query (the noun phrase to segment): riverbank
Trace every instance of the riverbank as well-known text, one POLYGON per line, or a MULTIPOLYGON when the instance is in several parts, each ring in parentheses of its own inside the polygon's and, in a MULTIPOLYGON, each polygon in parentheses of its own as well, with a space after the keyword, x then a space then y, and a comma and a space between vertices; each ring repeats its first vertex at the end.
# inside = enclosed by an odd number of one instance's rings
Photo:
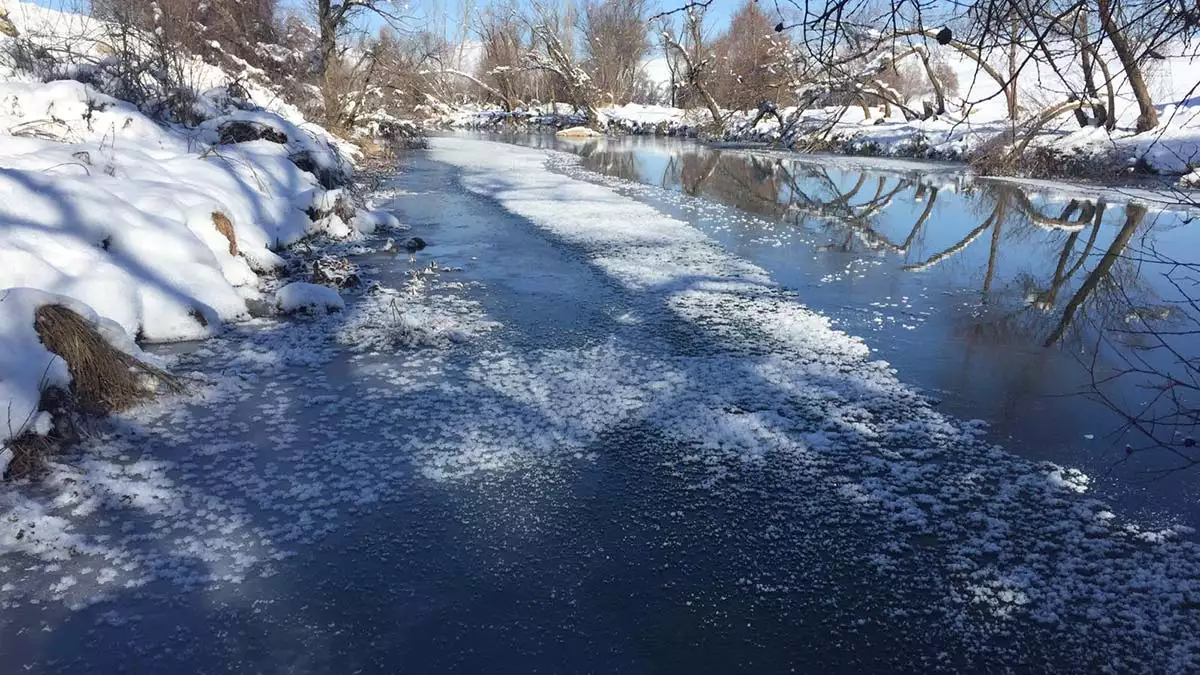
MULTIPOLYGON (((991 111, 967 116, 946 115, 922 120, 908 120, 881 109, 841 106, 812 109, 780 108, 777 115, 761 116, 758 111, 731 111, 716 125, 705 110, 631 104, 604 108, 602 125, 606 133, 691 138, 713 143, 764 143, 780 149, 871 157, 926 159, 970 163, 983 173, 1038 178, 1069 178, 1118 182, 1158 177, 1184 188, 1200 184, 1200 104, 1193 98, 1183 103, 1160 105, 1161 127, 1142 134, 1134 134, 1131 118, 1112 130, 1092 127, 1081 128, 1070 116, 1048 122, 1026 140, 1026 122, 1016 125, 991 111)), ((425 120, 428 128, 452 128, 501 133, 514 131, 551 132, 585 123, 585 119, 563 103, 511 111, 477 106, 447 111, 425 120)))
MULTIPOLYGON (((132 88, 123 84, 127 71, 143 68, 148 46, 123 33, 127 51, 115 56, 109 39, 119 27, 93 17, 24 3, 4 3, 0 57, 0 325, 0 477, 37 470, 40 456, 75 439, 90 419, 182 386, 147 349, 150 344, 206 339, 256 316, 300 309, 326 311, 312 302, 319 290, 297 286, 277 296, 286 281, 343 283, 300 252, 319 250, 329 241, 360 239, 380 227, 395 227, 395 218, 365 208, 354 174, 362 162, 371 160, 360 147, 310 121, 244 62, 233 72, 190 55, 179 55, 171 70, 132 88)), ((387 150, 378 140, 367 147, 387 150)))

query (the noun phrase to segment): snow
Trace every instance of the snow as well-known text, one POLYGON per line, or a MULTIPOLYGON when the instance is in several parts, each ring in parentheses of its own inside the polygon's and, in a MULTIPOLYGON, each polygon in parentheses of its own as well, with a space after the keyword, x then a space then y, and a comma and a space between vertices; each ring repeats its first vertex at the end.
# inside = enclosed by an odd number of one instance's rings
POLYGON ((577 138, 585 138, 598 137, 604 135, 599 132, 589 128, 580 126, 576 126, 558 131, 556 135, 564 137, 577 138))
POLYGON ((336 290, 322 285, 300 282, 292 282, 279 289, 276 294, 276 304, 282 312, 293 313, 299 311, 339 311, 345 308, 344 301, 336 290))
POLYGON ((399 220, 392 214, 385 211, 363 211, 357 213, 349 224, 361 234, 371 234, 378 230, 396 230, 402 228, 399 220))
MULTIPOLYGON (((342 197, 338 190, 326 190, 321 182, 351 174, 353 151, 270 92, 248 85, 250 101, 232 101, 224 84, 234 77, 197 60, 190 63, 192 81, 202 89, 195 111, 206 119, 195 129, 157 123, 134 106, 74 80, 38 82, 26 73, 0 69, 0 289, 36 289, 69 299, 87 315, 103 318, 105 326, 146 341, 192 340, 214 336, 228 323, 249 319, 245 298, 258 296, 262 284, 257 274, 277 271, 283 262, 274 251, 315 233, 344 238, 355 233, 338 215, 312 222, 306 212, 342 197), (217 145, 221 127, 230 123, 253 123, 285 134, 285 143, 263 140, 217 145), (231 242, 216 226, 217 213, 231 221, 235 242, 231 242), (303 156, 306 171, 295 159, 303 156)), ((19 292, 7 300, 4 346, 13 345, 13 358, 0 362, 0 407, 9 410, 0 421, 0 440, 24 431, 42 384, 66 385, 58 371, 44 384, 21 364, 46 365, 47 356, 33 348, 37 341, 30 320, 35 305, 19 292)), ((22 35, 71 42, 81 68, 96 68, 106 26, 90 18, 23 3, 8 3, 9 15, 22 35)), ((382 218, 373 217, 356 222, 361 232, 382 218)))

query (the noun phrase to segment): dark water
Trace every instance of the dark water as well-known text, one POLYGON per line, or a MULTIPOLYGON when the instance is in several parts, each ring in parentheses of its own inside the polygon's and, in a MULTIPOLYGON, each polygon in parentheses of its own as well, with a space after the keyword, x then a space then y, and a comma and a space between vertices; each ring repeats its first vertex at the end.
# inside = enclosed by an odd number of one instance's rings
POLYGON ((896 366, 903 380, 920 387, 957 416, 987 420, 994 439, 1014 452, 1082 469, 1095 479, 1096 492, 1150 518, 1200 525, 1200 451, 1188 439, 1196 436, 1200 349, 1200 310, 1187 299, 1200 296, 1200 225, 1190 223, 1196 212, 1167 204, 1188 198, 1146 189, 1128 190, 1066 185, 1030 185, 971 177, 957 165, 800 155, 732 148, 719 149, 688 141, 637 137, 583 141, 524 135, 503 140, 576 153, 586 171, 621 180, 618 189, 663 208, 719 240, 728 250, 765 268, 779 284, 798 290, 808 306, 833 318, 840 329, 865 339, 878 356, 896 366))

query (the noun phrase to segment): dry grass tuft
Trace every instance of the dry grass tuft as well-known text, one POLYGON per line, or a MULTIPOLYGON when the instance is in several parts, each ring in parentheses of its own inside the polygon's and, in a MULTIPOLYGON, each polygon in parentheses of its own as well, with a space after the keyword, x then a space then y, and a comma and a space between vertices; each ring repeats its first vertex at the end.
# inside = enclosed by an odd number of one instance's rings
POLYGON ((238 256, 238 246, 236 236, 232 222, 226 215, 219 211, 214 211, 211 215, 214 224, 218 232, 224 236, 229 244, 229 254, 233 256, 238 256))
POLYGON ((59 305, 47 305, 36 310, 35 329, 47 349, 65 360, 72 379, 72 389, 80 408, 90 413, 105 414, 127 408, 154 395, 159 384, 174 392, 183 391, 183 385, 178 379, 163 370, 142 362, 110 345, 87 320, 71 310, 59 305))
POLYGON ((32 433, 28 433, 7 443, 7 449, 12 451, 13 455, 5 473, 0 478, 16 479, 33 474, 44 466, 44 457, 51 453, 54 447, 53 441, 47 437, 32 433))
POLYGON ((76 410, 101 415, 120 410, 154 396, 159 386, 173 392, 181 392, 184 388, 179 379, 160 369, 142 362, 110 345, 88 321, 74 311, 60 305, 46 305, 36 311, 34 325, 36 332, 47 349, 65 361, 72 379, 71 391, 52 388, 43 390, 39 408, 53 415, 54 425, 49 435, 27 433, 8 442, 7 447, 13 454, 3 478, 14 478, 33 474, 44 466, 44 458, 58 447, 72 443, 78 436, 72 412, 76 410))
POLYGON ((0 6, 0 35, 4 35, 13 38, 19 37, 19 32, 9 17, 9 10, 0 6))

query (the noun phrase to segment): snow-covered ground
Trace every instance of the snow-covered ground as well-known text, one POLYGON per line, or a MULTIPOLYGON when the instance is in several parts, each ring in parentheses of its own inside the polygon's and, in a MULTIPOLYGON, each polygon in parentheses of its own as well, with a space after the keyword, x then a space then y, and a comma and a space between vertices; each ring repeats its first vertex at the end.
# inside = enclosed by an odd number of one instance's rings
MULTIPOLYGON (((151 119, 132 105, 75 80, 44 81, 14 65, 0 65, 0 340, 0 443, 33 429, 40 393, 45 386, 66 386, 70 380, 60 360, 42 346, 33 328, 34 311, 44 303, 68 304, 102 320, 113 343, 134 351, 133 338, 151 342, 204 338, 218 333, 224 325, 249 318, 246 302, 262 300, 262 274, 274 274, 283 262, 275 252, 313 233, 347 236, 375 227, 369 218, 347 223, 334 210, 342 191, 330 190, 333 176, 343 180, 353 172, 354 148, 305 120, 297 109, 246 80, 237 91, 227 87, 237 76, 197 61, 186 62, 189 82, 201 93, 192 113, 204 121, 192 129, 151 119), (236 138, 229 128, 267 130, 264 139, 236 138)), ((22 39, 46 40, 70 53, 59 66, 101 80, 106 61, 106 25, 84 16, 6 0, 1 3, 22 39)), ((8 50, 19 38, 0 36, 0 49, 8 50)))
MULTIPOLYGON (((611 189, 553 172, 543 151, 458 139, 438 139, 391 193, 439 262, 404 275, 405 264, 363 248, 367 288, 350 296, 345 310, 290 326, 268 322, 237 328, 174 364, 204 384, 186 401, 169 400, 134 412, 84 445, 78 464, 56 464, 42 487, 8 498, 8 528, 0 532, 0 636, 16 662, 47 671, 72 637, 61 628, 82 621, 95 647, 79 663, 164 669, 202 666, 229 642, 227 617, 253 622, 231 635, 267 634, 303 673, 334 663, 367 668, 402 653, 414 663, 480 664, 504 652, 482 637, 500 623, 520 626, 521 652, 505 662, 555 671, 594 657, 619 670, 661 658, 739 660, 761 645, 787 645, 786 655, 875 671, 975 670, 1000 664, 1059 672, 1193 672, 1200 664, 1194 612, 1200 600, 1200 551, 1173 530, 1144 527, 1088 495, 1090 478, 1068 467, 1025 461, 983 441, 978 426, 939 414, 854 337, 836 331, 752 264, 730 255, 697 230, 611 189), (612 648, 634 625, 641 634, 681 636, 665 653, 612 648), (170 634, 149 620, 171 603, 190 628, 170 634), (161 638, 170 649, 132 650, 134 637, 161 638), (32 626, 44 626, 59 642, 40 640, 32 626)), ((238 650, 243 670, 262 657, 238 650)))

